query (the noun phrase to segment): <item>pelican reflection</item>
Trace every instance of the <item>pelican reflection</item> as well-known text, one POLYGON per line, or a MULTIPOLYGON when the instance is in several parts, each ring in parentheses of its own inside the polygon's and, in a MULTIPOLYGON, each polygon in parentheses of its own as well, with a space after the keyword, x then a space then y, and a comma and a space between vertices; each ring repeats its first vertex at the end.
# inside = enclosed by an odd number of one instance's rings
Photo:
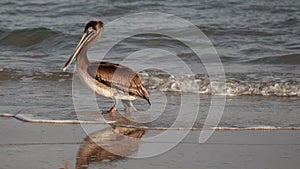
POLYGON ((78 151, 76 163, 76 169, 87 169, 91 162, 109 161, 118 159, 134 155, 138 150, 140 144, 140 140, 144 135, 147 131, 143 129, 136 128, 116 127, 110 127, 103 129, 90 134, 84 139, 84 143, 80 147, 78 151))

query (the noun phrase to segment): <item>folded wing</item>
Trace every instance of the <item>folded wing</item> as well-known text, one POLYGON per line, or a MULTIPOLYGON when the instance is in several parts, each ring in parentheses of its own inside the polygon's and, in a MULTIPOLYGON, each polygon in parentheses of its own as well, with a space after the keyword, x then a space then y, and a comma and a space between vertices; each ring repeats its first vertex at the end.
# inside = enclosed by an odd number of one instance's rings
POLYGON ((89 74, 101 83, 106 85, 112 88, 126 92, 130 95, 146 99, 150 105, 149 97, 150 97, 148 92, 146 88, 142 85, 142 83, 138 74, 129 68, 125 66, 108 62, 99 62, 101 63, 89 65, 88 70, 89 74))

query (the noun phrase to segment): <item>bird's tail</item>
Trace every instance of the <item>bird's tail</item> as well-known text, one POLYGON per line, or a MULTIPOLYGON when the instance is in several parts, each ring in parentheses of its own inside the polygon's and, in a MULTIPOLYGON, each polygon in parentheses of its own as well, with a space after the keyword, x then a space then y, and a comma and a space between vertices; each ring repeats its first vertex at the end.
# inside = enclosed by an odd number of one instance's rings
POLYGON ((146 101, 147 99, 147 101, 149 104, 150 106, 151 104, 150 99, 150 95, 146 88, 143 86, 141 86, 142 99, 143 97, 146 101))

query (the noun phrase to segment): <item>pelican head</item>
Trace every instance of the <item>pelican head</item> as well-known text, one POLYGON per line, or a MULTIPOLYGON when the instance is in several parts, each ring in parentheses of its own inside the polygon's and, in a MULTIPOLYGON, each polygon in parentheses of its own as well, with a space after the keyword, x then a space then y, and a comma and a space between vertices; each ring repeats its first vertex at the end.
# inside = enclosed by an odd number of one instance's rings
POLYGON ((71 64, 74 60, 76 57, 76 60, 79 54, 82 50, 86 50, 92 46, 97 42, 101 35, 103 31, 103 23, 100 21, 90 21, 86 26, 84 32, 84 33, 80 41, 75 49, 73 53, 63 68, 63 71, 65 71, 71 64))

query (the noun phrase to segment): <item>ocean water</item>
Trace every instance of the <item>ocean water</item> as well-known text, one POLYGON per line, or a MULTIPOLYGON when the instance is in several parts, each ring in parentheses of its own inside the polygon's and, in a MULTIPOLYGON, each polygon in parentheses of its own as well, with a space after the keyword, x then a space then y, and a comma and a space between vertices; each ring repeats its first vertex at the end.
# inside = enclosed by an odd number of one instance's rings
MULTIPOLYGON (((218 53, 223 66, 226 77, 226 93, 219 93, 211 92, 217 90, 211 87, 210 77, 205 70, 201 61, 189 50, 184 47, 173 38, 149 34, 136 35, 125 40, 110 50, 110 54, 103 59, 116 63, 123 62, 126 57, 134 52, 147 48, 157 48, 169 51, 176 50, 178 58, 182 59, 192 69, 194 73, 181 73, 176 60, 170 60, 167 54, 155 58, 150 54, 138 59, 147 61, 147 67, 156 66, 159 62, 167 71, 149 70, 140 72, 144 84, 151 93, 152 107, 142 100, 133 101, 137 108, 145 114, 149 114, 152 121, 144 124, 153 127, 171 127, 180 112, 183 116, 180 127, 184 127, 192 119, 193 127, 202 127, 210 109, 213 98, 226 98, 224 111, 217 127, 248 127, 263 126, 286 127, 300 127, 299 115, 300 109, 300 2, 295 0, 279 1, 244 1, 240 0, 224 1, 153 1, 149 2, 113 1, 76 1, 64 0, 56 2, 35 0, 15 1, 0 1, 0 97, 0 113, 12 114, 23 114, 31 118, 63 120, 75 119, 72 90, 74 65, 63 73, 62 68, 73 51, 81 36, 86 23, 91 20, 102 20, 104 24, 109 23, 121 17, 140 12, 160 12, 174 15, 189 21, 200 29, 209 39, 218 53)), ((95 58, 106 46, 106 41, 100 40, 88 55, 95 58)), ((113 101, 101 97, 97 97, 100 109, 108 109, 113 105, 113 101)), ((136 70, 136 60, 131 60, 125 64, 136 70)), ((145 23, 156 25, 157 20, 145 19, 145 23)), ((87 106, 80 111, 96 111, 87 106)), ((125 29, 119 29, 118 34, 127 33, 125 29)), ((195 36, 192 32, 188 36, 195 36)), ((134 25, 124 25, 130 27, 134 25)))

